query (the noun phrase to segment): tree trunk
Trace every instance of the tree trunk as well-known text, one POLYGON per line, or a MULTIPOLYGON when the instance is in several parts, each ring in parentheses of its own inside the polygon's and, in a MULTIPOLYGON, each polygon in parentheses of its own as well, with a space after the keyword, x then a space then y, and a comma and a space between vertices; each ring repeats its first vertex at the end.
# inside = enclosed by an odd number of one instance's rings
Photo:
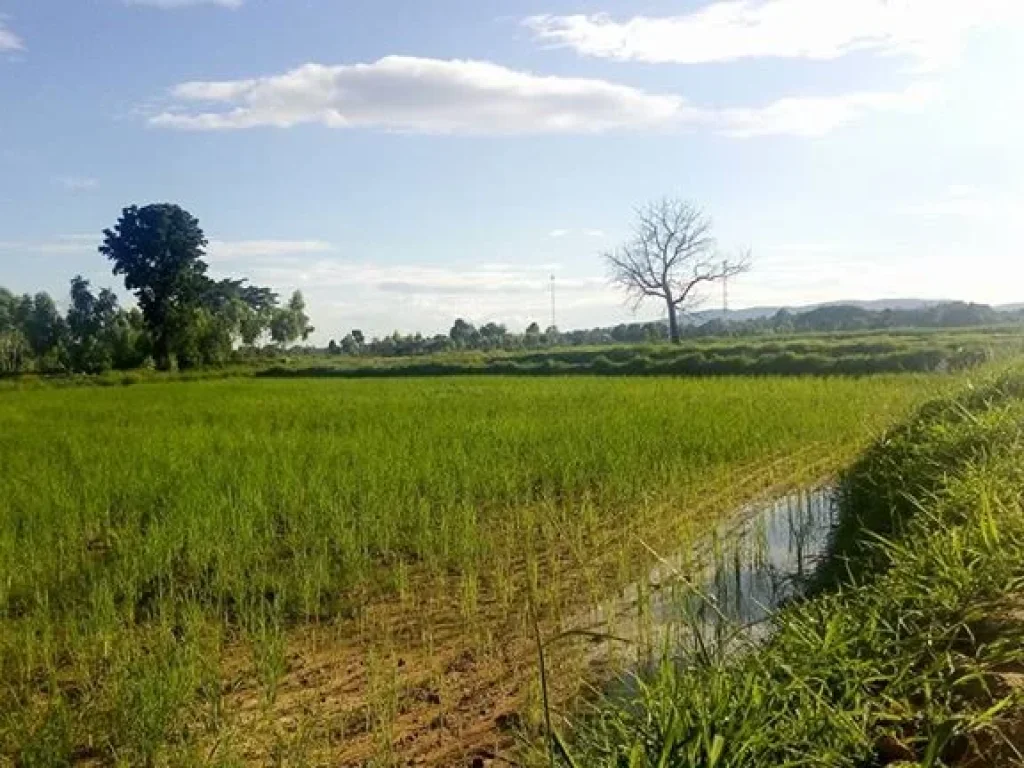
POLYGON ((678 322, 677 311, 675 304, 670 301, 667 304, 669 324, 670 337, 672 344, 679 344, 681 341, 678 322))
POLYGON ((170 348, 168 336, 166 330, 162 329, 155 334, 153 350, 154 361, 157 369, 161 371, 169 371, 171 367, 170 360, 170 348))

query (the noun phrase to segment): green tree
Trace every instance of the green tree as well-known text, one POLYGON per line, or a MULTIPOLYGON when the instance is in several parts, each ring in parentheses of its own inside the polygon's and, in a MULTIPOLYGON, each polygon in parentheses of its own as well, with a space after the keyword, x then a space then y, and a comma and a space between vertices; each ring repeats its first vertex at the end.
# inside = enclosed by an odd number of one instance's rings
POLYGON ((89 281, 79 275, 72 279, 70 292, 71 302, 67 315, 68 342, 71 368, 75 370, 90 373, 98 373, 109 369, 114 366, 115 347, 114 338, 117 332, 117 323, 120 312, 116 295, 108 289, 102 289, 98 296, 92 293, 89 281))
POLYGON ((450 331, 449 335, 452 341, 460 348, 470 348, 474 346, 478 343, 480 334, 474 326, 470 323, 461 318, 457 318, 450 331))
POLYGON ((163 203, 141 207, 133 206, 125 208, 114 229, 104 230, 104 241, 98 250, 113 262, 113 274, 124 275, 126 287, 134 293, 153 339, 154 353, 158 367, 165 369, 170 367, 176 344, 186 343, 192 336, 186 326, 195 319, 194 311, 209 283, 206 277, 207 265, 204 260, 207 241, 197 219, 178 205, 163 203))
POLYGON ((291 344, 300 339, 304 341, 316 330, 309 323, 309 319, 305 311, 306 307, 303 295, 300 291, 294 291, 286 307, 276 310, 270 325, 271 338, 277 343, 283 345, 291 344))
POLYGON ((31 298, 27 296, 23 297, 21 310, 23 315, 22 330, 36 358, 53 357, 59 354, 59 349, 65 334, 64 321, 53 299, 46 292, 40 292, 31 298))
POLYGON ((15 327, 15 311, 17 303, 17 299, 11 292, 4 288, 0 287, 0 332, 9 331, 13 331, 15 327))
POLYGON ((22 332, 11 328, 5 330, 0 327, 0 375, 7 375, 21 373, 28 370, 31 364, 32 356, 32 351, 22 332))
POLYGON ((362 346, 356 337, 356 331, 355 331, 346 335, 342 340, 337 352, 354 356, 359 354, 362 346))

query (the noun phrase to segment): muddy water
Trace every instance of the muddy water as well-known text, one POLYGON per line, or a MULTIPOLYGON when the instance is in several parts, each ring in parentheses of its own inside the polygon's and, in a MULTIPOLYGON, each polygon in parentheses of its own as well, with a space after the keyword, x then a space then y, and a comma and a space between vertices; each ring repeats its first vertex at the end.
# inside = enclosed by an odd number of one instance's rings
POLYGON ((591 664, 602 667, 616 660, 632 669, 649 664, 664 656, 699 647, 724 652, 740 641, 756 640, 768 630, 765 620, 784 602, 800 594, 826 553, 831 532, 837 521, 837 490, 829 484, 745 507, 726 525, 687 550, 667 557, 657 552, 659 562, 646 579, 631 586, 573 624, 577 629, 592 633, 596 639, 588 653, 591 664))

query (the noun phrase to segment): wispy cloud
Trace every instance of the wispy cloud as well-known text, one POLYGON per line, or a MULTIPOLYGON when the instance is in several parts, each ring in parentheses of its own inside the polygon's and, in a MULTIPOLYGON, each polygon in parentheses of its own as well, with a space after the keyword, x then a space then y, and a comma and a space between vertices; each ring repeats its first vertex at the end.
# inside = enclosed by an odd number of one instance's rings
POLYGON ((73 176, 62 176, 57 178, 57 182, 65 189, 69 191, 76 192, 91 190, 99 187, 99 182, 96 178, 73 176))
POLYGON ((555 229, 548 233, 550 238, 558 239, 566 237, 571 231, 567 229, 555 229))
MULTIPOLYGON (((296 263, 280 262, 257 267, 257 274, 280 281, 310 284, 319 289, 370 289, 387 293, 410 294, 430 293, 442 298, 477 293, 514 295, 537 292, 543 297, 549 288, 550 274, 558 265, 544 264, 538 265, 489 264, 479 266, 459 265, 448 267, 412 264, 381 264, 370 262, 355 262, 339 259, 321 259, 310 263, 296 263)), ((585 290, 606 285, 606 279, 599 276, 580 276, 559 280, 559 289, 569 291, 585 290)))
POLYGON ((8 26, 4 17, 0 14, 0 52, 16 52, 25 50, 25 45, 23 40, 8 26))
MULTIPOLYGON (((321 257, 336 250, 331 243, 318 239, 300 240, 272 239, 245 240, 210 239, 207 249, 207 261, 214 267, 225 262, 245 262, 247 266, 259 267, 262 263, 283 266, 294 260, 300 263, 310 261, 301 257, 321 257)), ((38 240, 14 240, 0 241, 0 251, 18 252, 36 255, 57 254, 96 253, 102 238, 101 234, 83 234, 58 235, 38 240)))
POLYGON ((897 92, 861 92, 828 97, 793 97, 781 99, 764 107, 746 108, 729 108, 719 111, 716 121, 722 134, 738 138, 747 138, 776 135, 811 137, 823 136, 872 112, 897 110, 912 111, 922 108, 937 97, 938 89, 932 84, 920 83, 897 92))
POLYGON ((35 255, 59 255, 89 253, 95 253, 102 238, 97 234, 72 234, 68 235, 59 235, 49 238, 37 240, 16 240, 0 241, 0 252, 14 252, 35 255))
POLYGON ((923 84, 897 92, 843 94, 823 97, 791 97, 757 107, 708 108, 691 105, 680 95, 648 92, 602 80, 548 76, 516 71, 489 62, 387 57, 370 64, 331 66, 308 64, 281 75, 230 81, 198 81, 183 83, 172 89, 173 107, 149 118, 153 126, 185 130, 220 131, 271 126, 281 128, 314 123, 336 128, 373 128, 414 133, 511 135, 518 134, 582 134, 629 130, 675 131, 701 129, 739 138, 770 135, 819 136, 873 111, 921 106, 934 91, 923 84))
POLYGON ((152 117, 152 125, 191 130, 222 130, 268 126, 285 127, 313 123, 334 127, 371 127, 404 132, 476 134, 574 133, 658 126, 674 121, 685 106, 678 96, 654 94, 600 80, 544 76, 516 71, 488 62, 388 56, 370 64, 327 66, 311 63, 280 75, 235 81, 183 83, 171 91, 179 107, 152 117), (186 106, 198 104, 220 108, 194 111, 186 106))
MULTIPOLYGON (((434 332, 447 330, 457 316, 477 323, 494 320, 521 327, 534 320, 544 324, 550 314, 550 274, 561 272, 558 264, 540 263, 457 264, 441 266, 353 261, 340 258, 326 258, 313 261, 279 260, 252 267, 249 272, 256 283, 270 285, 285 293, 293 287, 303 290, 323 342, 356 326, 373 333, 386 333, 392 330, 434 332)), ((579 274, 560 277, 557 283, 559 312, 569 318, 596 306, 617 312, 622 300, 601 275, 579 274)))
POLYGON ((793 58, 828 60, 859 52, 909 57, 925 68, 934 68, 958 57, 966 37, 973 29, 993 24, 1024 23, 1024 5, 1017 0, 757 0, 719 0, 686 14, 662 17, 637 16, 619 21, 608 15, 539 15, 523 20, 541 42, 572 48, 582 55, 628 61, 687 64, 734 61, 751 58, 793 58))
POLYGON ((126 5, 135 6, 145 6, 168 10, 205 5, 210 5, 233 9, 243 6, 244 0, 122 0, 126 5))
POLYGON ((331 243, 320 240, 215 240, 210 241, 207 250, 207 256, 212 263, 229 261, 271 259, 282 257, 321 254, 333 251, 334 247, 331 243))

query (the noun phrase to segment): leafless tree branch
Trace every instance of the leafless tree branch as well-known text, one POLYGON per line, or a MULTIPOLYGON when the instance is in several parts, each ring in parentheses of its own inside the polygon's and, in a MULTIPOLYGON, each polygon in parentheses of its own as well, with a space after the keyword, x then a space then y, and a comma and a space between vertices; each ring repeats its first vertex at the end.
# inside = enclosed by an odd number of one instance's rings
POLYGON ((616 250, 604 255, 613 283, 623 288, 636 307, 650 297, 664 301, 668 310, 673 341, 678 341, 677 312, 685 313, 700 301, 700 289, 703 285, 730 279, 749 270, 751 265, 750 250, 745 251, 733 258, 723 258, 718 252, 710 218, 695 204, 669 198, 665 198, 638 209, 631 240, 616 250))

